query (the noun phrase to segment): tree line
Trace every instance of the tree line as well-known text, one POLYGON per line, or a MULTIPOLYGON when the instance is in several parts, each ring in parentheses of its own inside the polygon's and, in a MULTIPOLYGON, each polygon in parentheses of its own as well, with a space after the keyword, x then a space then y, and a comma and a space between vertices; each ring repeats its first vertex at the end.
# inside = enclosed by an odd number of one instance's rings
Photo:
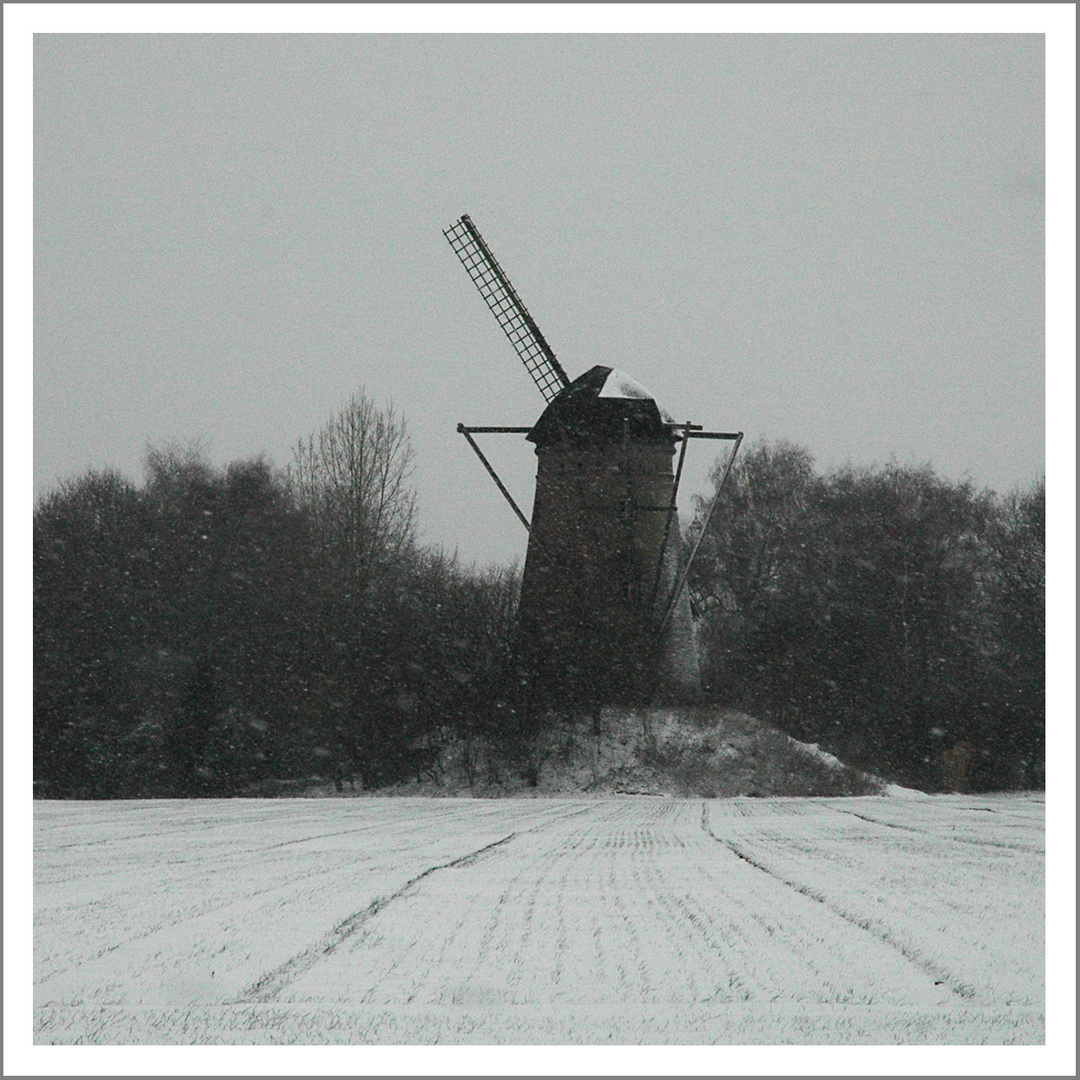
MULTIPOLYGON (((478 569, 418 542, 412 452, 403 418, 359 393, 318 432, 298 442, 286 469, 257 458, 214 469, 195 449, 150 449, 141 485, 110 470, 90 470, 39 499, 34 515, 34 781, 40 797, 99 798, 267 793, 317 777, 374 788, 438 772, 451 754, 469 782, 502 767, 536 775, 536 743, 551 716, 524 725, 515 713, 509 659, 520 579, 515 567, 478 569)), ((807 451, 784 444, 759 444, 735 463, 702 541, 690 582, 698 606, 705 699, 757 715, 804 741, 818 742, 853 765, 928 789, 1038 787, 1043 783, 1044 489, 1041 483, 1007 499, 943 480, 928 469, 849 469, 819 476, 807 451)))
POLYGON ((297 443, 291 464, 280 472, 260 458, 214 469, 196 451, 173 448, 147 452, 144 483, 136 486, 114 471, 89 471, 39 500, 34 516, 34 771, 36 794, 49 798, 229 795, 316 776, 376 787, 438 768, 438 750, 451 742, 468 749, 487 736, 482 721, 509 638, 518 588, 516 569, 477 570, 417 542, 415 494, 410 484, 413 456, 403 420, 359 393, 321 431, 297 443))
POLYGON ((805 448, 782 443, 756 445, 735 463, 706 531, 690 580, 699 604, 708 609, 699 623, 708 698, 737 705, 803 741, 819 743, 849 763, 928 790, 1042 787, 1044 781, 1045 669, 1045 486, 1041 480, 1006 498, 940 478, 928 467, 845 468, 821 476, 805 448))

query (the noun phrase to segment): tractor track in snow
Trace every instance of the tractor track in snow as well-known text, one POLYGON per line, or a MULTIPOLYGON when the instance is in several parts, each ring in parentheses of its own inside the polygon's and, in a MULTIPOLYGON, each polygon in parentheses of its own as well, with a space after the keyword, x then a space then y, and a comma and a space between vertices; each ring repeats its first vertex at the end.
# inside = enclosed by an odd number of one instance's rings
MULTIPOLYGON (((376 805, 376 822, 346 830, 304 831, 289 841, 258 846, 228 845, 223 859, 238 870, 222 877, 222 842, 209 843, 186 858, 149 858, 136 886, 127 885, 126 853, 120 853, 110 876, 107 864, 78 862, 79 886, 77 909, 93 916, 79 920, 78 938, 99 938, 100 944, 69 955, 66 963, 50 964, 48 951, 38 949, 36 985, 46 985, 56 978, 73 972, 89 983, 116 961, 116 954, 129 955, 133 947, 153 956, 155 943, 167 942, 163 948, 213 932, 215 920, 227 926, 270 907, 282 909, 313 892, 331 893, 354 886, 372 866, 371 852, 347 844, 340 856, 311 867, 302 857, 268 863, 260 861, 254 872, 245 860, 289 847, 382 833, 379 839, 392 842, 398 849, 395 862, 422 858, 424 849, 438 844, 443 821, 455 826, 460 815, 431 804, 423 808, 428 818, 418 826, 405 820, 405 829, 387 829, 383 815, 394 807, 376 805), (101 901, 93 897, 103 878, 111 881, 111 895, 101 901), (176 867, 194 866, 192 871, 177 874, 176 867)), ((150 836, 161 836, 164 849, 171 852, 192 830, 186 822, 178 829, 115 837, 117 845, 150 836)), ((51 863, 74 849, 70 844, 44 846, 37 861, 51 863)), ((35 885, 42 897, 55 893, 57 874, 37 873, 35 885)), ((73 905, 40 909, 34 919, 64 917, 73 905)), ((302 806, 299 825, 314 811, 302 806)), ((475 815, 482 821, 496 812, 475 815)), ((165 804, 166 813, 175 809, 175 804, 165 804)), ((70 862, 61 864, 70 875, 70 862)), ((231 820, 225 836, 234 831, 231 820)), ((346 808, 345 817, 357 812, 346 808)), ((210 815, 198 814, 200 822, 210 815)), ((347 921, 339 917, 333 925, 347 921)))
MULTIPOLYGON (((265 1004, 274 1000, 293 982, 326 957, 331 955, 368 922, 394 902, 410 895, 423 881, 439 871, 463 867, 472 866, 499 848, 517 838, 518 833, 512 832, 506 836, 446 862, 426 868, 388 896, 376 898, 365 907, 342 920, 320 939, 262 976, 228 1004, 265 1004)), ((546 821, 532 828, 524 830, 524 834, 534 833, 550 825, 552 821, 546 821)), ((579 815, 588 811, 578 810, 579 815)))
POLYGON ((516 834, 512 834, 449 862, 429 868, 410 880, 400 889, 385 898, 377 898, 364 908, 343 920, 319 941, 291 957, 272 971, 266 973, 235 999, 230 1000, 227 1004, 264 1003, 271 1001, 291 982, 315 965, 319 959, 332 953, 367 922, 395 900, 401 898, 428 876, 441 870, 474 862, 486 854, 514 839, 516 834))
POLYGON ((708 819, 708 803, 702 805, 702 828, 711 838, 724 846, 741 860, 801 895, 822 905, 839 918, 871 935, 897 951, 908 961, 932 979, 935 985, 945 985, 954 994, 965 1001, 975 996, 974 988, 959 981, 954 975, 913 952, 910 946, 866 918, 853 914, 827 896, 805 884, 790 879, 755 859, 731 840, 717 836, 711 829, 708 819))
MULTIPOLYGON (((1034 854, 1044 854, 1044 849, 1037 847, 994 840, 987 840, 951 834, 943 834, 939 838, 951 842, 998 848, 1034 854)), ((839 809, 838 812, 849 815, 867 823, 881 827, 911 833, 924 840, 930 835, 926 830, 904 824, 889 822, 848 809, 839 809)))

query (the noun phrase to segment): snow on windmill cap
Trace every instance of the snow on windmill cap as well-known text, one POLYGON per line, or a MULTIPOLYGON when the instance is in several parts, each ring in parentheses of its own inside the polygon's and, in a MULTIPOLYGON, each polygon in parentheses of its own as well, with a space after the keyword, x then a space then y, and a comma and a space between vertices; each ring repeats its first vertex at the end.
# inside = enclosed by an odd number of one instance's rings
POLYGON ((674 442, 669 425, 673 422, 666 413, 662 413, 650 392, 634 379, 617 369, 599 365, 585 372, 562 390, 551 402, 526 438, 540 446, 568 439, 574 442, 606 442, 622 440, 628 420, 630 437, 636 441, 674 442))
POLYGON ((655 400, 652 394, 638 382, 624 373, 616 369, 610 369, 608 375, 598 393, 597 397, 610 397, 648 399, 655 400))
POLYGON ((667 425, 675 422, 668 412, 657 404, 652 393, 639 382, 623 372, 612 368, 607 377, 597 396, 601 398, 609 397, 614 398, 631 398, 652 401, 656 404, 663 420, 667 425))

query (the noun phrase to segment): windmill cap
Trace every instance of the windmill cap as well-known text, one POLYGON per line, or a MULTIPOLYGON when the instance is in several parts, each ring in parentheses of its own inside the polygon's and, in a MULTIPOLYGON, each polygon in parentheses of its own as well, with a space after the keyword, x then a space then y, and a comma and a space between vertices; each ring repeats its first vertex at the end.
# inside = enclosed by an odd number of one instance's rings
POLYGON ((568 439, 575 442, 603 442, 620 441, 624 438, 625 422, 629 420, 629 435, 632 440, 673 443, 669 417, 662 413, 653 397, 641 384, 624 373, 610 367, 598 365, 585 372, 562 390, 550 403, 526 438, 540 446, 568 439))

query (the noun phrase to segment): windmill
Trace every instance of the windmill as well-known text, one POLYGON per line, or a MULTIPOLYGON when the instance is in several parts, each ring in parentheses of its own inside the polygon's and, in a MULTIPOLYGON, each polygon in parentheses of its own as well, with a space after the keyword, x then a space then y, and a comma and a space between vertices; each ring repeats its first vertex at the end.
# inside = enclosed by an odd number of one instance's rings
POLYGON ((615 368, 597 365, 571 381, 496 258, 467 214, 443 232, 544 398, 546 407, 533 426, 457 426, 529 533, 514 649, 514 668, 519 688, 533 704, 572 702, 596 708, 600 704, 694 695, 699 679, 692 620, 697 611, 685 587, 693 561, 742 438, 742 433, 704 431, 701 425, 674 422, 639 383, 615 368), (676 502, 688 444, 693 439, 723 440, 732 444, 716 494, 699 524, 688 552, 682 552, 676 502), (532 521, 526 517, 480 448, 475 435, 521 434, 536 447, 537 471, 532 521))

